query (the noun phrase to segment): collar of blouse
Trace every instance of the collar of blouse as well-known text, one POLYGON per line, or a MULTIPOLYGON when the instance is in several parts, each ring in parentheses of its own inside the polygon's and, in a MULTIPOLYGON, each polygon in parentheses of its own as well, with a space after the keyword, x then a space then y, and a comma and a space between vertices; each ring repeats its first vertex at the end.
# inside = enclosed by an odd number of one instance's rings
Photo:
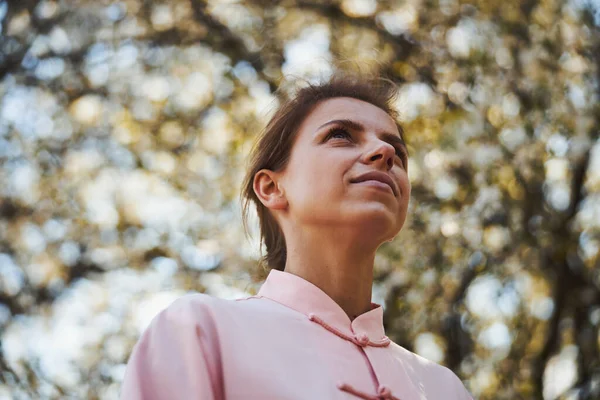
POLYGON ((338 304, 317 286, 298 276, 287 272, 276 270, 271 270, 256 297, 264 297, 270 299, 306 315, 309 320, 319 324, 324 328, 342 338, 350 341, 362 347, 370 346, 379 347, 386 347, 390 344, 390 340, 385 334, 383 323, 383 309, 379 304, 371 303, 371 309, 357 317, 352 321, 338 304))

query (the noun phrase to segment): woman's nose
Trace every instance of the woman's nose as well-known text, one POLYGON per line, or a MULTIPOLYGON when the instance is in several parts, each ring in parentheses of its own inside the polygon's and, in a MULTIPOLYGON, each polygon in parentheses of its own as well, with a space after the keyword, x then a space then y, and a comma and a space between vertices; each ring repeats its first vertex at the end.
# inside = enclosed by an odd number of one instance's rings
POLYGON ((368 159, 370 163, 385 164, 388 170, 392 168, 394 164, 394 160, 395 150, 391 144, 387 143, 380 143, 373 148, 368 154, 368 159))

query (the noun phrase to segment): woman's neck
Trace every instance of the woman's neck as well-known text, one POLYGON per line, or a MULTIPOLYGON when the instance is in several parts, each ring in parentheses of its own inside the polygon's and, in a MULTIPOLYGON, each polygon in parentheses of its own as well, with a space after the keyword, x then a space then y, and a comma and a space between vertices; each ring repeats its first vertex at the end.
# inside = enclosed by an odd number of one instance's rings
POLYGON ((287 240, 287 255, 285 271, 303 278, 321 289, 337 303, 346 313, 351 320, 371 309, 371 302, 374 258, 376 248, 370 251, 355 244, 346 244, 338 237, 333 240, 321 237, 309 240, 305 236, 301 241, 287 240))

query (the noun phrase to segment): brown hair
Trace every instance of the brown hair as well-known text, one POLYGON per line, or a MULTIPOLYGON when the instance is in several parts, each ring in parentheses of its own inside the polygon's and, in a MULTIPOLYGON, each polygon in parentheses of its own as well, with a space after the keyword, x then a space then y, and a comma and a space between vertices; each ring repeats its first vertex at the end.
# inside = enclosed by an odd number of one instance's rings
MULTIPOLYGON (((393 107, 392 103, 397 93, 397 86, 387 79, 345 74, 336 74, 327 82, 316 84, 309 84, 300 89, 291 99, 280 99, 280 105, 253 147, 250 156, 249 165, 241 191, 243 223, 246 234, 248 234, 247 220, 250 200, 255 204, 260 224, 261 239, 266 246, 266 254, 260 260, 264 266, 284 271, 286 259, 286 245, 283 233, 271 213, 260 201, 253 188, 254 175, 262 169, 277 171, 284 169, 287 164, 298 129, 304 120, 320 101, 340 97, 350 97, 370 103, 380 108, 397 120, 397 114, 393 107)), ((404 140, 402 127, 397 124, 400 134, 404 140)))

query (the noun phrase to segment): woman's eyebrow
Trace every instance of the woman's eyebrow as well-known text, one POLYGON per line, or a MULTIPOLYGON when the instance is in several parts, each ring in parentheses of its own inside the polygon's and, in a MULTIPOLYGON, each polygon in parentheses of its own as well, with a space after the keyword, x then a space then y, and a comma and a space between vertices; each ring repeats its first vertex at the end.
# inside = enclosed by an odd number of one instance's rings
MULTIPOLYGON (((341 125, 350 129, 358 131, 364 131, 364 126, 358 122, 348 119, 335 119, 327 122, 317 128, 317 132, 323 128, 330 125, 341 125)), ((383 140, 393 145, 397 144, 407 149, 406 144, 400 135, 387 132, 382 132, 381 134, 383 140)))
POLYGON ((364 126, 361 124, 355 121, 348 119, 336 119, 338 120, 333 120, 329 121, 317 128, 317 132, 318 131, 327 126, 332 125, 341 125, 354 130, 360 130, 360 131, 364 130, 364 126))

